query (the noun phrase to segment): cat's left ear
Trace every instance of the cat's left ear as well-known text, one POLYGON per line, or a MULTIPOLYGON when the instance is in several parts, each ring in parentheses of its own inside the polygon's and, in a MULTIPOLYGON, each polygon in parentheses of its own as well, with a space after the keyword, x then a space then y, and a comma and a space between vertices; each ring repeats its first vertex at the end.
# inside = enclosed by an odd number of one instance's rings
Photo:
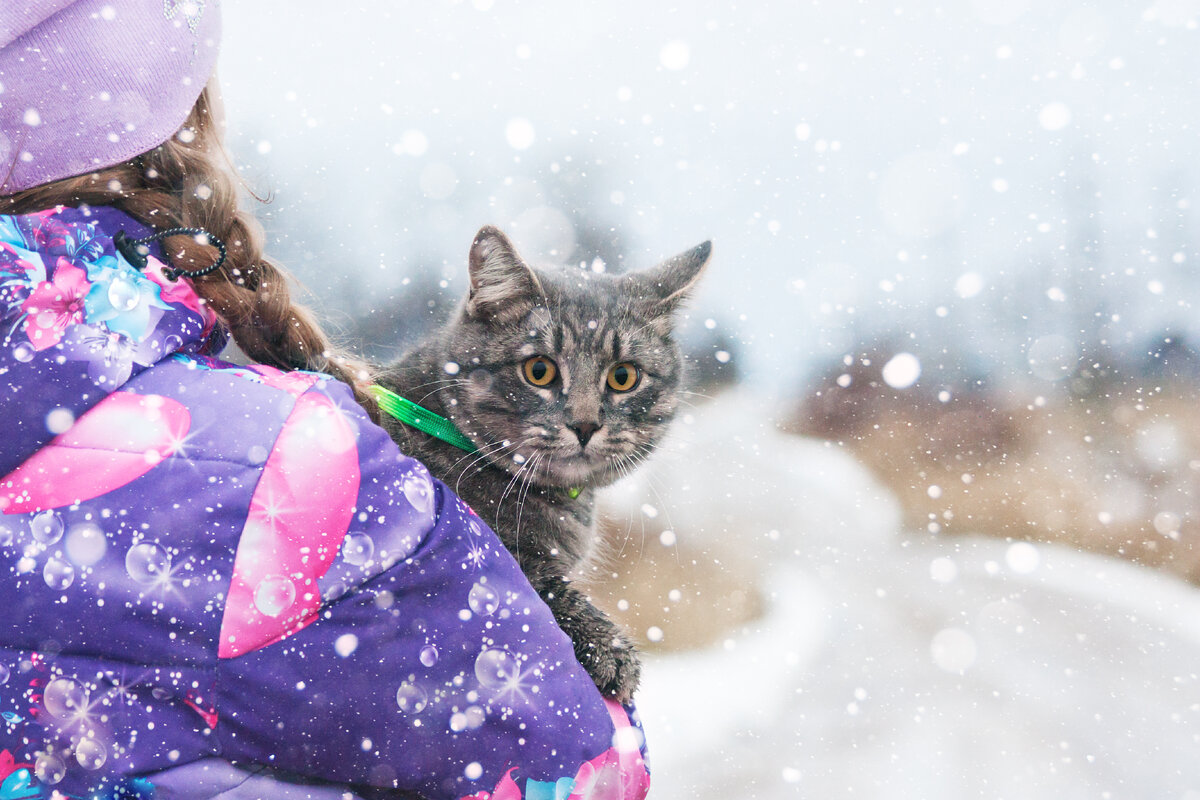
POLYGON ((650 304, 652 317, 657 320, 656 327, 663 327, 662 333, 669 332, 672 325, 671 316, 688 297, 698 282, 711 257, 712 249, 711 241, 706 241, 693 248, 664 261, 652 269, 624 276, 632 283, 631 290, 645 302, 650 304))
POLYGON ((492 226, 485 226, 478 233, 472 245, 469 258, 470 291, 466 306, 467 314, 472 317, 497 321, 515 319, 526 313, 545 294, 536 275, 522 259, 509 239, 498 229, 492 226))

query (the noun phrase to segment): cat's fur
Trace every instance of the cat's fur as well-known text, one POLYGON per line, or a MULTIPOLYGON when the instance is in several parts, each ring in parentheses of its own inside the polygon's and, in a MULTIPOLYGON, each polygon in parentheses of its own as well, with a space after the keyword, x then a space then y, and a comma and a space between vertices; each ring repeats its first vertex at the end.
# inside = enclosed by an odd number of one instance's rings
POLYGON ((375 377, 379 384, 452 420, 480 449, 472 455, 387 417, 384 425, 405 452, 423 461, 434 475, 446 482, 494 529, 575 645, 576 655, 604 694, 628 702, 638 682, 640 666, 632 644, 568 579, 590 556, 594 543, 593 490, 628 473, 651 452, 677 406, 684 362, 672 337, 674 312, 697 282, 712 249, 708 241, 647 271, 618 276, 580 270, 550 271, 528 267, 501 231, 485 226, 476 237, 469 256, 470 294, 447 324, 375 377), (525 360, 540 355, 556 362, 559 377, 543 389, 535 386, 522 374, 525 360), (614 393, 605 382, 610 368, 618 362, 634 362, 642 372, 639 383, 626 393, 614 393))

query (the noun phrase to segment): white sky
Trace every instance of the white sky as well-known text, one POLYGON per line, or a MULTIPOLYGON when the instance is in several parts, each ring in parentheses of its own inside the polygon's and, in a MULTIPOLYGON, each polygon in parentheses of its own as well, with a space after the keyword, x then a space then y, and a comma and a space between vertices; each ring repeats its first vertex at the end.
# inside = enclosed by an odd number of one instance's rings
POLYGON ((470 236, 484 222, 506 226, 525 250, 541 255, 556 242, 554 207, 544 182, 530 182, 567 159, 587 166, 591 216, 621 228, 637 266, 712 237, 718 254, 695 308, 747 342, 743 356, 756 379, 778 386, 792 381, 816 358, 842 353, 854 328, 911 330, 915 350, 958 338, 1007 359, 1034 335, 1071 332, 1070 305, 1096 286, 1124 305, 1116 334, 1136 338, 1170 315, 1190 321, 1195 210, 1200 49, 1196 0, 1086 3, 984 0, 950 3, 811 2, 781 3, 490 2, 271 3, 226 0, 222 78, 237 154, 260 189, 276 193, 274 232, 284 231, 289 262, 336 309, 343 286, 321 273, 363 269, 358 282, 381 296, 394 290, 417 254, 447 259, 446 276, 460 276, 470 236), (994 330, 989 315, 1016 292, 1042 330, 994 330), (1103 263, 1085 275, 1074 242, 1100 235, 1103 263), (966 272, 983 276, 983 290, 965 301, 953 289, 966 272), (1080 201, 1080 181, 1092 183, 1100 198, 1080 201), (1043 297, 1057 287, 1066 301, 1043 297))

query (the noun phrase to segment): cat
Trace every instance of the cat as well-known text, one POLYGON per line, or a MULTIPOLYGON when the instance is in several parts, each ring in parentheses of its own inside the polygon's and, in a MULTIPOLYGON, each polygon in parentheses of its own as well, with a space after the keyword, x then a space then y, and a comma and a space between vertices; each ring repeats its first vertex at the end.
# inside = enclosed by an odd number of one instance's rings
POLYGON ((475 455, 385 416, 384 425, 403 451, 419 459, 491 525, 573 643, 576 655, 603 694, 627 704, 638 684, 641 665, 631 640, 568 580, 591 556, 595 540, 594 491, 629 473, 652 451, 678 406, 684 364, 673 334, 675 312, 693 289, 710 258, 711 242, 706 242, 649 270, 617 276, 583 269, 554 271, 529 267, 502 232, 488 225, 478 232, 469 253, 470 292, 449 322, 374 377, 376 383, 447 418, 479 449, 475 455))

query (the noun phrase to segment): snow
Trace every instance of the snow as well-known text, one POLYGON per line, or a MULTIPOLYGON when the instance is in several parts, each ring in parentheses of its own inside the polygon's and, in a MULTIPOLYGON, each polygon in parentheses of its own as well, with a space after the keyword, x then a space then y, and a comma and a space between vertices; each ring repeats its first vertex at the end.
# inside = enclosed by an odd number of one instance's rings
POLYGON ((708 650, 648 656, 639 702, 651 749, 655 798, 729 797, 990 798, 1046 799, 1147 797, 1195 800, 1200 794, 1200 677, 1200 595, 1189 585, 1148 569, 1056 546, 970 537, 943 538, 902 529, 897 502, 855 462, 836 447, 785 435, 743 412, 751 398, 739 392, 703 406, 646 474, 613 490, 609 503, 622 509, 654 485, 681 541, 709 547, 735 547, 753 554, 768 604, 767 614, 708 650))

